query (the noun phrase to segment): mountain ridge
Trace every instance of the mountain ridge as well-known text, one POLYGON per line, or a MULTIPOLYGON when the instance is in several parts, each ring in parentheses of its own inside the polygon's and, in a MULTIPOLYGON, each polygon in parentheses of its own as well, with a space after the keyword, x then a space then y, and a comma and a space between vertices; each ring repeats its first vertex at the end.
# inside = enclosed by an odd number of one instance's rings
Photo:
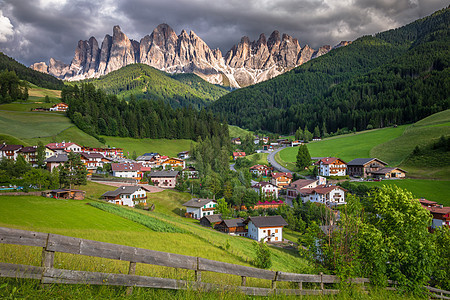
MULTIPOLYGON (((306 45, 302 48, 297 39, 285 34, 281 34, 275 30, 267 40, 263 33, 256 42, 245 36, 223 56, 219 49, 211 49, 195 32, 182 30, 179 36, 168 24, 159 24, 150 35, 146 35, 139 41, 131 40, 122 31, 118 25, 113 27, 113 35, 106 34, 100 46, 96 38, 91 36, 88 40, 80 40, 76 46, 74 57, 69 65, 50 57, 48 66, 45 62, 40 62, 30 65, 32 69, 50 74, 60 79, 72 81, 99 77, 133 63, 143 63, 165 72, 174 73, 194 73, 211 83, 230 86, 235 88, 246 86, 272 78, 306 62, 329 52, 332 48, 328 44, 315 50, 306 45)), ((337 47, 351 43, 341 42, 337 47)))

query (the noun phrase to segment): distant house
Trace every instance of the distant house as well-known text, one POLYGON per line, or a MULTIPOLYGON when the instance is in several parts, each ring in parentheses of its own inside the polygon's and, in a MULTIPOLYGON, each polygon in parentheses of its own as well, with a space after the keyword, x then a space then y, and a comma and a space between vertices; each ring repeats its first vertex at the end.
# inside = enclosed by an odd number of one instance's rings
POLYGON ((47 192, 43 192, 43 195, 50 198, 61 199, 69 199, 80 200, 84 200, 85 195, 85 191, 74 189, 55 189, 57 190, 52 190, 47 192))
POLYGON ((280 188, 283 188, 290 184, 292 180, 292 175, 291 173, 281 172, 279 173, 272 173, 271 176, 271 182, 274 186, 275 185, 280 188))
POLYGON ((147 199, 146 191, 150 191, 144 187, 135 185, 136 186, 121 186, 115 190, 104 193, 101 197, 105 200, 111 203, 133 207, 138 204, 141 203, 145 204, 147 199))
POLYGON ((152 171, 149 173, 149 177, 155 186, 166 188, 173 188, 176 186, 177 180, 179 173, 178 171, 152 171))
POLYGON ((179 156, 177 157, 184 160, 189 158, 190 156, 190 151, 181 151, 183 152, 179 152, 177 156, 179 156))
POLYGON ((316 141, 321 141, 321 138, 319 137, 313 137, 313 139, 311 140, 316 141))
POLYGON ((241 140, 238 136, 237 138, 233 138, 231 139, 231 143, 238 145, 241 145, 241 140))
POLYGON ((58 154, 63 154, 69 152, 80 152, 82 151, 82 147, 76 143, 68 142, 67 143, 63 141, 64 142, 58 143, 50 143, 45 146, 58 154))
POLYGON ((46 166, 46 167, 50 172, 54 170, 53 169, 58 167, 68 161, 68 157, 67 154, 58 154, 56 155, 51 157, 45 160, 46 166))
POLYGON ((56 150, 50 149, 52 148, 45 147, 45 159, 47 159, 53 156, 57 155, 57 154, 56 150))
POLYGON ((24 147, 21 149, 20 149, 18 153, 23 156, 26 161, 35 168, 37 165, 37 146, 33 146, 29 147, 24 147))
POLYGON ((198 177, 198 172, 194 167, 190 166, 182 170, 183 177, 184 176, 185 176, 189 179, 197 179, 198 177))
POLYGON ((121 148, 101 148, 85 147, 83 146, 81 150, 82 152, 91 153, 100 153, 104 155, 105 157, 110 158, 123 158, 123 149, 121 148))
POLYGON ((257 164, 259 165, 255 165, 249 168, 250 172, 254 174, 259 177, 260 176, 267 176, 272 172, 273 168, 274 167, 268 167, 267 165, 263 165, 257 164))
POLYGON ((111 165, 111 169, 114 177, 131 178, 138 180, 142 177, 142 173, 141 168, 142 168, 142 164, 138 163, 112 163, 111 165))
POLYGON ((216 229, 220 231, 231 235, 245 236, 247 235, 246 224, 243 222, 246 221, 242 218, 239 218, 235 219, 230 219, 221 221, 220 223, 216 225, 216 229))
POLYGON ((276 200, 272 201, 258 201, 257 204, 253 206, 253 209, 256 210, 261 208, 262 209, 276 209, 281 206, 285 204, 282 200, 276 200))
POLYGON ((303 144, 303 141, 299 140, 294 140, 296 141, 291 141, 289 145, 291 147, 295 147, 303 144))
POLYGON ((264 144, 267 144, 269 142, 269 138, 267 137, 262 137, 262 140, 264 144))
POLYGON ((61 103, 56 104, 52 106, 49 110, 52 111, 58 111, 63 112, 67 111, 68 107, 68 105, 64 103, 61 102, 61 103))
POLYGON ((0 147, 0 158, 10 159, 12 160, 16 160, 18 155, 19 155, 19 151, 23 148, 23 145, 14 145, 2 144, 0 147))
POLYGON ((431 213, 433 219, 432 220, 431 229, 434 229, 441 226, 446 226, 450 227, 450 207, 444 207, 443 205, 436 203, 438 202, 431 201, 424 199, 419 199, 419 201, 423 208, 427 210, 431 213))
POLYGON ((344 161, 338 158, 334 157, 326 157, 318 161, 319 171, 319 175, 322 176, 344 176, 346 175, 346 171, 347 165, 344 161))
POLYGON ((185 161, 181 159, 177 158, 169 158, 165 160, 162 163, 164 169, 170 169, 178 167, 181 168, 185 168, 185 161))
POLYGON ((356 177, 366 178, 373 175, 372 173, 386 167, 387 163, 384 162, 376 158, 357 158, 347 163, 347 173, 349 176, 356 177))
POLYGON ((185 206, 187 210, 185 216, 189 218, 200 219, 205 216, 209 215, 213 215, 216 205, 217 204, 215 200, 211 199, 206 199, 194 198, 189 201, 183 204, 183 206, 185 206))
POLYGON ((203 216, 200 220, 200 223, 202 226, 211 227, 215 228, 217 224, 218 224, 223 221, 221 214, 215 214, 211 215, 207 215, 203 216))
POLYGON ((405 178, 407 172, 404 170, 397 167, 393 168, 383 168, 376 171, 372 172, 372 176, 375 178, 385 179, 396 178, 405 178))
POLYGON ((263 145, 263 149, 264 151, 268 151, 270 152, 274 151, 274 145, 263 145))
POLYGON ((274 216, 266 216, 250 217, 243 222, 248 226, 247 233, 247 237, 257 241, 270 242, 282 242, 283 240, 282 233, 283 227, 289 224, 284 220, 282 216, 278 215, 274 216))
POLYGON ((313 180, 305 179, 300 179, 290 183, 286 188, 286 198, 287 200, 291 200, 295 199, 299 194, 300 196, 300 190, 304 188, 314 188, 318 186, 319 184, 319 180, 317 179, 311 179, 313 180))
POLYGON ((91 175, 97 171, 97 168, 103 168, 104 164, 109 162, 110 164, 111 160, 107 158, 101 153, 96 152, 90 153, 86 152, 82 152, 80 157, 88 172, 88 175, 91 175))
POLYGON ((237 158, 241 158, 246 156, 246 153, 244 152, 233 152, 233 159, 236 160, 237 158))
POLYGON ((259 182, 252 186, 252 187, 255 191, 267 197, 272 197, 276 199, 278 198, 278 194, 279 188, 275 185, 269 182, 259 182))
POLYGON ((346 204, 345 199, 345 194, 346 190, 338 186, 324 185, 319 185, 313 188, 304 188, 300 189, 299 193, 301 198, 304 203, 309 201, 310 202, 322 203, 328 206, 334 206, 339 205, 346 204))
POLYGON ((140 162, 149 161, 161 158, 159 153, 145 153, 142 155, 137 157, 136 160, 136 161, 140 162))

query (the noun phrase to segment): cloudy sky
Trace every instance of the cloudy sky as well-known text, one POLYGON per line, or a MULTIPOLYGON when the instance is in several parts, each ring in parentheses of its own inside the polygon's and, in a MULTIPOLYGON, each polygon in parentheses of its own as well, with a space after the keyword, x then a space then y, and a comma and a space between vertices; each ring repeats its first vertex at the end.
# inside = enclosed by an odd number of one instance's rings
POLYGON ((224 55, 244 34, 254 41, 263 32, 268 37, 273 30, 288 34, 298 39, 302 47, 307 44, 314 48, 327 44, 335 45, 342 40, 353 40, 360 36, 374 33, 401 26, 449 5, 447 0, 158 0, 0 0, 0 50, 28 66, 37 61, 48 61, 51 56, 69 64, 79 39, 85 40, 94 35, 100 44, 106 34, 112 34, 112 26, 119 25, 128 37, 139 41, 145 34, 150 34, 158 24, 167 23, 179 34, 182 29, 192 30, 198 35, 212 48, 220 48, 224 55))

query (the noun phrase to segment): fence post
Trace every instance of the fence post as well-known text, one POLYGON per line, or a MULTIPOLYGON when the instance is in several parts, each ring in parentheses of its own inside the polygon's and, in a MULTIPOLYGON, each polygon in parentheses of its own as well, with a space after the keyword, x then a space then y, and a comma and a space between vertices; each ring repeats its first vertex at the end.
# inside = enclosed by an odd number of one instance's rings
POLYGON ((240 276, 242 277, 241 286, 246 286, 246 276, 240 276))
MULTIPOLYGON (((136 262, 131 262, 130 260, 128 275, 135 275, 136 267, 136 262)), ((127 288, 126 295, 131 295, 133 291, 133 287, 131 286, 127 288)))
POLYGON ((279 272, 277 271, 275 275, 275 277, 272 281, 272 289, 276 289, 276 283, 278 276, 279 272))
POLYGON ((320 274, 320 288, 322 292, 323 295, 324 289, 323 276, 323 272, 318 273, 320 274))
POLYGON ((44 269, 43 268, 43 273, 41 277, 41 286, 43 287, 47 286, 43 284, 44 273, 45 274, 47 270, 53 268, 54 262, 54 251, 49 251, 47 250, 48 244, 48 242, 50 234, 48 234, 47 237, 46 245, 47 246, 43 247, 41 261, 41 265, 44 269))
POLYGON ((197 257, 197 267, 195 271, 196 282, 201 282, 201 271, 199 269, 199 257, 197 257))
POLYGON ((302 282, 300 282, 302 281, 298 282, 298 287, 301 291, 302 289, 302 282))

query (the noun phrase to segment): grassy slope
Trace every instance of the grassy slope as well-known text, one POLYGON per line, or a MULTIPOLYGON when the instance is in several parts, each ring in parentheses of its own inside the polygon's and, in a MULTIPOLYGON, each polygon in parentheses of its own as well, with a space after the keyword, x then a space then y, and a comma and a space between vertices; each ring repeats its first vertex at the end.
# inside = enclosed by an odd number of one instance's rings
POLYGON ((267 156, 268 158, 268 153, 257 153, 250 155, 246 156, 246 160, 247 159, 251 161, 255 164, 260 164, 267 165, 268 163, 267 156))
POLYGON ((128 151, 131 156, 135 150, 138 156, 144 153, 151 152, 157 152, 163 155, 176 156, 179 152, 184 151, 189 151, 190 149, 191 143, 195 143, 190 140, 178 140, 156 139, 140 139, 128 138, 105 136, 101 136, 106 139, 106 144, 115 147, 124 149, 124 153, 126 156, 128 151))
POLYGON ((447 206, 450 206, 450 196, 449 191, 450 181, 427 180, 419 179, 405 179, 401 180, 386 180, 378 182, 362 182, 357 184, 362 184, 366 185, 370 187, 386 185, 396 185, 409 191, 417 198, 425 198, 429 200, 438 202, 447 206))
POLYGON ((247 130, 233 125, 229 125, 229 133, 230 137, 242 137, 249 134, 253 134, 253 132, 247 130))
MULTIPOLYGON (((355 158, 359 158, 370 157, 370 152, 372 148, 380 144, 393 139, 401 135, 408 125, 403 125, 396 128, 386 128, 361 132, 354 134, 350 134, 333 137, 322 140, 323 141, 312 142, 307 145, 312 158, 313 157, 320 157, 333 156, 342 158, 345 161, 349 161, 355 158)), ((281 160, 288 162, 295 162, 298 149, 298 147, 289 147, 279 152, 281 160)))

